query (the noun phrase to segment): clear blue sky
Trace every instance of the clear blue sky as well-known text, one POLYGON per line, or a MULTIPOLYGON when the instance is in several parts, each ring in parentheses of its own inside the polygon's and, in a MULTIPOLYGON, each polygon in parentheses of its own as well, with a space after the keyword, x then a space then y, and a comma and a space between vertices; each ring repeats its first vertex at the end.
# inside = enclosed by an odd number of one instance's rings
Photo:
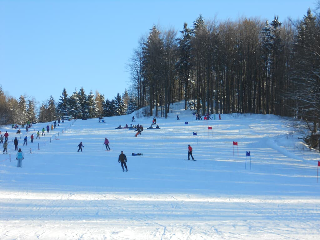
POLYGON ((0 84, 7 95, 17 98, 21 95, 33 97, 40 103, 47 100, 52 95, 57 102, 64 87, 69 95, 83 87, 87 93, 97 90, 108 99, 113 99, 117 93, 122 94, 130 84, 130 76, 126 68, 141 36, 146 36, 154 24, 165 30, 172 28, 181 31, 185 21, 191 27, 193 23, 200 14, 207 20, 217 19, 223 21, 228 19, 236 20, 242 17, 252 18, 257 17, 263 20, 273 20, 275 14, 279 16, 280 21, 284 21, 289 17, 296 19, 302 19, 308 8, 314 9, 318 0, 270 0, 266 1, 256 0, 163 0, 104 0, 0 0, 0 84))

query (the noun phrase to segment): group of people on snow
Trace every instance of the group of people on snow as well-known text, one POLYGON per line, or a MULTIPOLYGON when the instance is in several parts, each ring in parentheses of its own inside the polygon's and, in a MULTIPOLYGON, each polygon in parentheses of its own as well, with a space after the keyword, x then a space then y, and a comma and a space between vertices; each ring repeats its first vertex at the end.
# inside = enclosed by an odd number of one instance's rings
MULTIPOLYGON (((20 147, 18 150, 18 140, 16 136, 13 142, 15 147, 15 151, 18 151, 16 156, 16 160, 18 161, 17 167, 22 167, 22 161, 24 157, 23 153, 20 147)), ((128 171, 127 162, 127 158, 125 154, 124 154, 122 150, 120 154, 117 162, 121 163, 122 170, 127 172, 128 171)), ((3 143, 3 153, 7 153, 8 141, 9 134, 6 130, 6 132, 4 136, 0 135, 0 143, 3 143)), ((136 136, 142 132, 143 130, 143 126, 138 124, 137 126, 132 126, 132 123, 130 127, 135 127, 137 132, 136 136)), ((107 151, 111 151, 108 138, 105 138, 103 143, 105 146, 107 151)), ((190 160, 190 156, 194 161, 194 158, 192 154, 192 148, 189 144, 188 147, 188 160, 190 160)), ((84 146, 82 142, 78 143, 78 148, 77 152, 81 151, 82 153, 84 146)), ((154 117, 152 121, 151 127, 153 128, 152 125, 156 124, 156 118, 154 117)), ((27 136, 25 136, 23 146, 28 144, 27 143, 27 136)), ((41 132, 37 131, 36 138, 40 138, 40 133, 41 132)), ((30 137, 32 144, 33 142, 34 136, 32 133, 30 137)), ((56 122, 53 123, 55 124, 51 126, 51 130, 52 129, 56 127, 56 122)), ((45 128, 42 128, 42 136, 43 136, 45 132, 45 128)), ((49 132, 50 128, 48 124, 47 127, 47 132, 49 132)), ((178 115, 177 116, 177 120, 179 120, 180 119, 178 115)), ((134 121, 134 115, 131 120, 134 121)), ((158 124, 155 128, 159 128, 158 124)), ((27 126, 26 131, 28 131, 28 127, 27 126)))
MULTIPOLYGON (((23 152, 22 152, 21 148, 18 148, 19 142, 18 138, 16 136, 13 141, 14 147, 15 147, 15 151, 17 151, 16 160, 18 160, 17 168, 18 167, 22 167, 22 161, 24 158, 23 152)), ((8 152, 8 142, 9 134, 7 131, 2 135, 0 130, 0 144, 3 144, 3 154, 7 154, 8 152)), ((28 140, 28 136, 25 136, 23 139, 23 146, 27 146, 28 140)), ((25 129, 26 131, 27 134, 32 125, 28 122, 25 129)), ((32 144, 34 140, 34 135, 33 132, 30 136, 30 140, 32 144)), ((36 135, 36 139, 40 138, 40 131, 37 131, 36 135)), ((56 127, 56 122, 55 120, 51 127, 52 129, 56 127)), ((16 129, 20 127, 16 124, 11 126, 13 127, 12 128, 16 129)), ((19 128, 16 133, 19 134, 21 134, 21 130, 19 128)), ((44 127, 42 130, 42 135, 44 135, 45 129, 44 127)), ((49 131, 49 125, 46 126, 48 133, 49 131)), ((60 123, 60 119, 58 122, 60 123)))

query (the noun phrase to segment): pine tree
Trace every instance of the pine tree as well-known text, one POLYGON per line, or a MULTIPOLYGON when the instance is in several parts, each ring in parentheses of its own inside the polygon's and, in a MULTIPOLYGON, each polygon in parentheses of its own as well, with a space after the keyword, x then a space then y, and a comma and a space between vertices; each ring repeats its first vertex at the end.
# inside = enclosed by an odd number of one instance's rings
POLYGON ((127 109, 126 114, 128 114, 128 115, 132 113, 137 110, 137 105, 136 101, 137 103, 136 99, 132 93, 129 97, 129 100, 127 109))
POLYGON ((78 94, 75 90, 69 99, 69 104, 68 104, 70 108, 69 110, 69 114, 75 119, 80 118, 82 117, 82 113, 81 106, 79 100, 78 94))
POLYGON ((5 95, 2 89, 2 87, 0 84, 0 125, 5 124, 7 124, 7 122, 9 118, 9 113, 7 104, 7 100, 5 95))
POLYGON ((180 91, 179 97, 183 89, 184 94, 185 106, 185 111, 187 108, 187 101, 189 100, 190 94, 190 90, 189 79, 191 72, 192 65, 191 62, 191 38, 192 30, 188 28, 187 23, 184 23, 184 27, 182 31, 180 31, 182 35, 182 37, 178 39, 179 46, 178 47, 178 53, 179 59, 177 63, 176 67, 178 71, 180 83, 179 85, 180 87, 181 85, 179 93, 180 91))
POLYGON ((93 94, 91 90, 90 93, 87 98, 88 113, 88 117, 90 118, 94 118, 97 117, 98 113, 97 102, 96 102, 94 94, 93 94))
POLYGON ((109 117, 117 115, 116 110, 117 110, 116 106, 115 101, 114 99, 110 101, 110 100, 107 99, 106 101, 105 110, 105 116, 109 117))
POLYGON ((319 68, 320 64, 320 26, 317 24, 316 19, 309 8, 306 15, 298 27, 298 32, 295 50, 295 60, 292 72, 292 77, 294 84, 293 95, 296 101, 296 110, 302 118, 310 122, 310 131, 316 134, 320 116, 320 72, 319 68))
POLYGON ((69 101, 67 92, 65 88, 64 88, 62 92, 62 95, 60 97, 59 104, 58 102, 57 110, 60 116, 65 116, 69 115, 69 101))
POLYGON ((32 100, 28 100, 27 113, 27 121, 31 123, 37 122, 36 121, 35 105, 35 101, 34 99, 32 100))
POLYGON ((104 111, 105 106, 105 102, 104 95, 102 95, 97 91, 96 90, 95 103, 96 101, 97 115, 98 117, 102 117, 105 116, 104 111))
POLYGON ((125 105, 122 98, 121 99, 121 95, 118 93, 114 100, 115 104, 115 115, 120 116, 120 115, 124 115, 125 113, 125 105))
POLYGON ((87 96, 83 88, 83 86, 78 93, 78 99, 80 106, 81 111, 82 109, 82 113, 80 117, 80 118, 87 119, 89 116, 89 108, 87 98, 87 96))
POLYGON ((143 58, 142 69, 144 82, 148 91, 148 96, 150 113, 151 115, 153 110, 154 106, 158 107, 159 97, 161 93, 161 89, 164 85, 165 74, 164 65, 164 45, 163 40, 159 31, 156 26, 153 26, 147 40, 144 44, 143 51, 143 58))
POLYGON ((52 121, 56 120, 57 116, 57 113, 55 101, 53 97, 54 96, 50 96, 50 99, 48 101, 47 107, 48 105, 47 114, 47 119, 48 121, 52 121))
POLYGON ((26 101, 24 96, 20 96, 18 104, 18 107, 19 111, 18 109, 19 119, 19 124, 22 125, 27 123, 27 108, 26 101))

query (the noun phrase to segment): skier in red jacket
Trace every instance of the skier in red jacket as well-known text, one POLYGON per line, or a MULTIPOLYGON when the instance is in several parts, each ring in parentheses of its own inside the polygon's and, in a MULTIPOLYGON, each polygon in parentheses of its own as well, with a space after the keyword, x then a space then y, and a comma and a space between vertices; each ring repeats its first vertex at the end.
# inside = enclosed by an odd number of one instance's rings
POLYGON ((194 159, 194 158, 192 154, 192 148, 189 144, 188 147, 188 160, 190 160, 190 155, 192 158, 193 161, 194 159))

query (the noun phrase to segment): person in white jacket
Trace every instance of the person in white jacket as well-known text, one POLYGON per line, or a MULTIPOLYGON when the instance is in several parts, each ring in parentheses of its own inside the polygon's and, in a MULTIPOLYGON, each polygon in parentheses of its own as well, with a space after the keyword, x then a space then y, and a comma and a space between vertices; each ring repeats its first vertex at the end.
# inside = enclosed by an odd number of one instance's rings
POLYGON ((24 159, 24 155, 20 147, 19 149, 16 156, 16 160, 18 160, 17 168, 18 167, 22 167, 22 160, 24 159))

